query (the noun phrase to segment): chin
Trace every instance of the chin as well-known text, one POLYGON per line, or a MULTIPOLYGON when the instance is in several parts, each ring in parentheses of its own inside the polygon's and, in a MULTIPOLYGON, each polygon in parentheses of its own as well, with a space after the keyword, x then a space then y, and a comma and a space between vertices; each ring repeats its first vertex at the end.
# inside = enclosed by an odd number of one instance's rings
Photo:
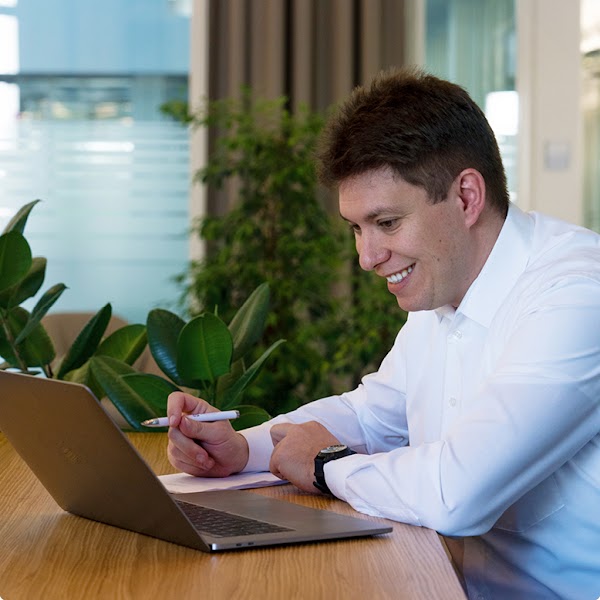
POLYGON ((403 301, 400 299, 396 298, 397 302, 399 308, 407 312, 415 312, 419 310, 421 310, 420 309, 414 306, 411 302, 407 301, 403 301))
POLYGON ((418 300, 412 299, 414 300, 404 299, 396 297, 397 303, 399 308, 407 312, 416 312, 428 310, 432 310, 432 307, 418 300))

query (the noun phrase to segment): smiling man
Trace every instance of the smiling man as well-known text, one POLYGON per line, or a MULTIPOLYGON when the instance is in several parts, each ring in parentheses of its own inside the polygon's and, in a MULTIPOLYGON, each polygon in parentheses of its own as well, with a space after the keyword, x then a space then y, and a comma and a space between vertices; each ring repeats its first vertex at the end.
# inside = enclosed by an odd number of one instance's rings
POLYGON ((361 268, 375 271, 409 317, 378 371, 365 377, 357 389, 317 401, 237 434, 228 423, 198 423, 185 418, 185 413, 215 410, 202 400, 178 392, 169 397, 169 459, 179 469, 197 475, 221 476, 242 470, 270 470, 304 490, 334 494, 362 512, 434 529, 447 537, 471 598, 596 599, 600 593, 600 288, 600 237, 595 233, 540 214, 524 212, 509 202, 504 171, 495 138, 481 110, 461 87, 414 70, 381 73, 369 87, 356 89, 327 126, 320 156, 322 181, 338 190, 340 214, 353 228, 361 268))
POLYGON ((407 183, 388 166, 346 179, 339 186, 340 215, 350 223, 355 235, 360 266, 387 279, 389 291, 396 296, 399 306, 408 312, 430 310, 446 305, 457 307, 482 268, 501 229, 505 217, 499 211, 485 207, 485 184, 480 173, 473 169, 464 169, 452 184, 445 201, 431 204, 425 189, 407 183))

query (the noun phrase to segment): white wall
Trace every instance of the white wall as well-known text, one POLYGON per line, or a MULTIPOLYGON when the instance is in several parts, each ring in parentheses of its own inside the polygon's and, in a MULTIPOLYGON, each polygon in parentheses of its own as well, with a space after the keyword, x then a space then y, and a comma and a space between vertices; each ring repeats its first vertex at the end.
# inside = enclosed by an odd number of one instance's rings
POLYGON ((579 0, 516 0, 518 49, 517 76, 517 88, 520 100, 518 204, 528 210, 539 210, 581 225, 583 216, 583 188, 580 28, 580 13, 579 0))

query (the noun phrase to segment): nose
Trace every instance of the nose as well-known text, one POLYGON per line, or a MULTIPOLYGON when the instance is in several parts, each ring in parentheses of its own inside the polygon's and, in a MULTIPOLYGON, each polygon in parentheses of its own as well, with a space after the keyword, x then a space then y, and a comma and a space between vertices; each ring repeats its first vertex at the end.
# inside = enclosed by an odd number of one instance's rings
POLYGON ((369 236, 364 233, 360 236, 356 236, 356 247, 359 257, 359 263, 361 268, 366 271, 374 270, 378 265, 386 261, 390 255, 390 251, 383 246, 372 236, 369 236))

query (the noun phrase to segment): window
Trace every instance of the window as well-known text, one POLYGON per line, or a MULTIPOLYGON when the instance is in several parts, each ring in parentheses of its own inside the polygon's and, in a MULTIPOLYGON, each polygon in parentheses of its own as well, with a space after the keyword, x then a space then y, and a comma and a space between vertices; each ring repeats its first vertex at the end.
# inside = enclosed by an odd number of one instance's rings
POLYGON ((426 15, 425 64, 429 71, 464 87, 484 111, 496 135, 507 174, 509 192, 512 200, 516 200, 517 175, 516 171, 517 159, 518 100, 515 86, 516 60, 516 33, 514 0, 426 0, 426 15))
POLYGON ((156 306, 173 306, 179 292, 172 278, 184 269, 188 256, 189 147, 187 130, 160 114, 161 103, 176 98, 186 99, 189 62, 189 5, 167 0, 131 0, 120 2, 35 0, 0 4, 0 228, 5 225, 17 208, 39 197, 42 201, 29 218, 26 234, 34 254, 49 258, 45 287, 62 281, 68 288, 53 309, 59 311, 95 311, 110 301, 114 312, 132 322, 144 322, 148 310, 156 306))

